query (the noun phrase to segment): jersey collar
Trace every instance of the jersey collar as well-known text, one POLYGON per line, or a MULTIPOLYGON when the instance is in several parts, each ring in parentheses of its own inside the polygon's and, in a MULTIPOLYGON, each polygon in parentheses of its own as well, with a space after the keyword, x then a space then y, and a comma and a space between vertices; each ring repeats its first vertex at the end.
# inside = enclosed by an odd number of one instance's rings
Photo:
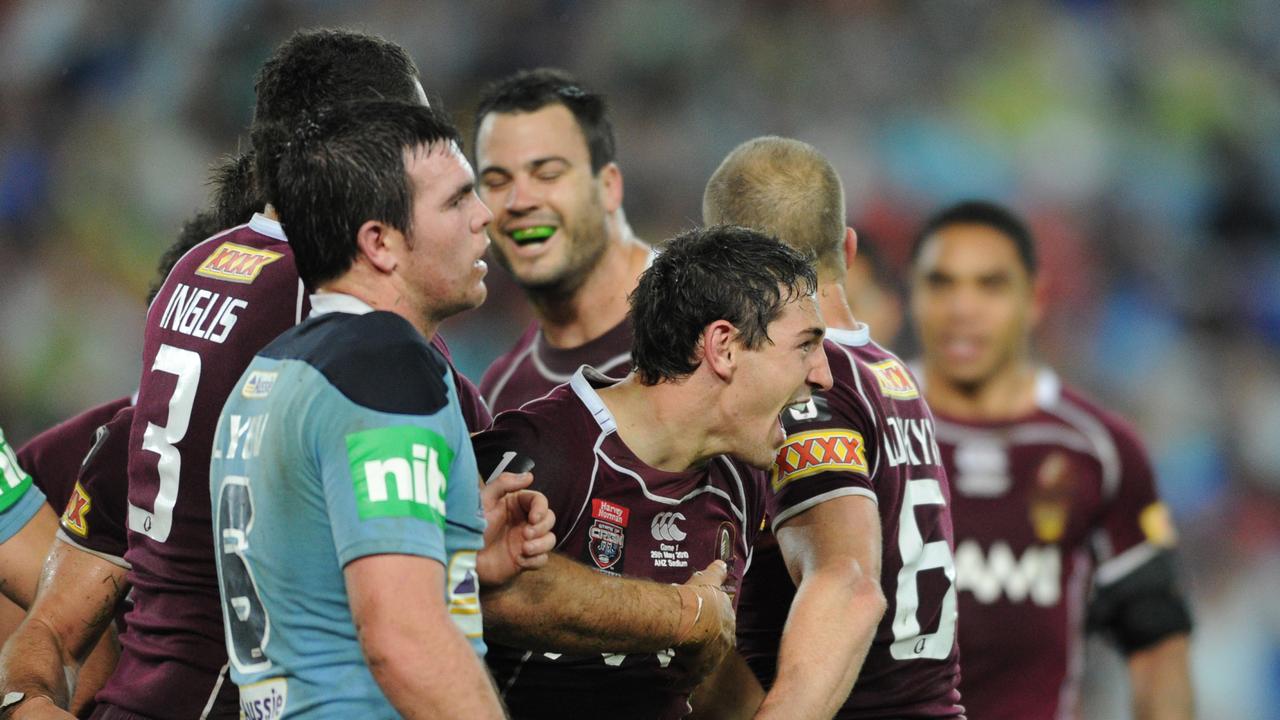
POLYGON ((826 333, 826 338, 841 345, 851 347, 858 347, 866 345, 870 342, 870 330, 867 324, 859 322, 855 329, 832 328, 827 328, 826 333))
POLYGON ((249 223, 249 228, 263 235, 282 241, 288 242, 280 223, 260 213, 255 213, 249 223))
POLYGON ((310 297, 312 307, 311 312, 312 317, 335 312, 361 315, 371 312, 375 309, 357 297, 348 294, 332 292, 314 293, 310 297))

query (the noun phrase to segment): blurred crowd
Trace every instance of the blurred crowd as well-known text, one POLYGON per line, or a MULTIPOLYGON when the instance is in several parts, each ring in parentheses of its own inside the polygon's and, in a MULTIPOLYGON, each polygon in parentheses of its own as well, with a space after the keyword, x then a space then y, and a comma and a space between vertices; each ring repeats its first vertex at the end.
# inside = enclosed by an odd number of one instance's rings
MULTIPOLYGON (((725 153, 744 139, 771 132, 810 141, 831 158, 845 179, 851 223, 882 257, 890 287, 903 290, 905 255, 922 216, 949 201, 977 195, 1007 203, 1027 217, 1038 235, 1050 303, 1038 343, 1044 358, 1072 382, 1131 418, 1144 433, 1181 532, 1183 572, 1197 610, 1193 662, 1204 717, 1280 717, 1280 428, 1280 13, 1266 0, 1000 2, 782 2, 402 0, 222 0, 103 3, 92 0, 0 1, 0 423, 15 442, 93 403, 120 396, 136 385, 145 294, 159 256, 185 219, 206 204, 208 166, 246 144, 256 68, 295 28, 340 25, 383 34, 411 50, 429 94, 466 126, 481 84, 520 67, 560 65, 611 99, 632 227, 653 243, 698 222, 702 185, 725 153)), ((523 299, 493 262, 488 303, 445 327, 460 368, 475 379, 529 320, 523 299)), ((1117 696, 1100 677, 1090 702, 1095 717, 1110 716, 1117 696)), ((909 320, 890 345, 908 357, 913 349, 909 320)), ((1112 677, 1104 654, 1090 669, 1112 677)))

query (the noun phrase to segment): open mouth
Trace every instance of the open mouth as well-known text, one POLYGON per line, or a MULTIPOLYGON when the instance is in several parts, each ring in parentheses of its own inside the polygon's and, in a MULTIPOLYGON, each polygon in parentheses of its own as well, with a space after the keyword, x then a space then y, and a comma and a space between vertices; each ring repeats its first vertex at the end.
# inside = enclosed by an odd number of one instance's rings
POLYGON ((509 235, 514 242, 520 247, 544 242, 556 233, 556 227, 547 225, 524 228, 521 228, 510 231, 509 235))

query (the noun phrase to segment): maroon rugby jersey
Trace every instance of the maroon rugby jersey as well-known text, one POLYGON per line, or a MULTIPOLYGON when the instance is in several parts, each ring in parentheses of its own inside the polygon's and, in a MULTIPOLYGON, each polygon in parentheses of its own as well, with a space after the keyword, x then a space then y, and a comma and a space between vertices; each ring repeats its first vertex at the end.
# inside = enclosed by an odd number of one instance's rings
MULTIPOLYGON (((544 398, 497 416, 493 429, 473 439, 481 474, 516 465, 515 455, 533 460, 534 488, 546 494, 556 515, 557 550, 601 572, 648 578, 659 582, 680 583, 718 557, 728 562, 730 586, 739 582, 764 514, 764 474, 726 456, 717 456, 704 466, 683 472, 663 472, 641 462, 619 437, 614 419, 595 390, 615 381, 586 369, 544 398)), ((577 656, 521 650, 491 643, 486 658, 514 718, 610 717, 616 720, 678 718, 687 714, 692 681, 670 654, 577 656)))
MULTIPOLYGON (((855 331, 830 329, 825 347, 833 378, 832 390, 816 393, 808 407, 784 413, 788 441, 779 452, 770 483, 769 514, 773 527, 826 500, 849 495, 862 495, 877 501, 883 537, 881 587, 889 603, 852 692, 836 718, 954 718, 964 713, 957 688, 959 680, 950 491, 935 441, 933 418, 910 373, 899 359, 870 340, 867 325, 855 331)), ((738 648, 766 687, 772 684, 780 638, 795 590, 776 545, 771 538, 759 545, 740 592, 738 626, 738 648)))
POLYGON ((1151 466, 1137 438, 1126 424, 1061 386, 1054 372, 1042 369, 1037 380, 1037 410, 1029 416, 1003 422, 961 422, 939 415, 936 434, 954 489, 957 587, 960 591, 960 643, 964 659, 962 691, 966 706, 974 718, 1031 720, 1074 717, 1083 652, 1086 600, 1092 584, 1109 585, 1132 573, 1173 541, 1172 526, 1156 495, 1151 466))
POLYGON ((125 526, 127 514, 128 445, 134 413, 133 406, 127 405, 94 432, 92 445, 83 460, 61 517, 59 534, 61 538, 116 565, 129 568, 124 558, 127 550, 127 530, 125 526))
POLYGON ((70 498, 83 460, 94 443, 96 430, 112 419, 118 411, 132 403, 130 397, 123 397, 88 409, 40 433, 18 449, 19 464, 32 476, 34 484, 41 488, 56 514, 61 514, 70 498))
POLYGON ((555 348, 548 344, 537 322, 531 323, 513 348, 495 360, 485 372, 480 384, 481 393, 493 413, 518 408, 530 400, 542 397, 555 387, 569 381, 580 366, 587 365, 612 378, 623 378, 631 369, 632 326, 629 317, 604 334, 578 347, 565 349, 555 348))
POLYGON ((213 436, 221 407, 255 352, 306 316, 309 304, 279 223, 257 213, 249 223, 214 236, 195 246, 175 265, 149 309, 144 337, 143 368, 129 442, 127 528, 132 604, 118 668, 98 696, 100 717, 105 705, 152 717, 188 720, 212 707, 208 717, 238 717, 237 692, 226 676, 226 654, 212 540, 208 471, 213 436))

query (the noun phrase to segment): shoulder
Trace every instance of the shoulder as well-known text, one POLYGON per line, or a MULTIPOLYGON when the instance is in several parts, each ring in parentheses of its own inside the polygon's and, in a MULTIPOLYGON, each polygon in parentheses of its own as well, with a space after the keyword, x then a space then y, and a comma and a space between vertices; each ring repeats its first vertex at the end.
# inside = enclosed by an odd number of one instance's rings
POLYGON ((1100 437, 1104 437, 1124 465, 1139 463, 1143 465, 1149 464, 1146 448, 1137 429, 1131 422, 1115 412, 1101 406, 1073 387, 1062 387, 1058 403, 1059 416, 1065 415, 1087 436, 1091 432, 1100 437))
POLYGON ((449 403, 448 368, 442 356, 404 319, 392 313, 377 311, 361 315, 333 313, 313 318, 279 337, 259 353, 267 359, 301 361, 319 372, 333 388, 355 404, 378 412, 424 415, 434 414, 449 403))
POLYGON ((482 377, 480 385, 481 391, 487 398, 491 391, 504 382, 505 377, 529 350, 538 331, 538 326, 536 322, 531 322, 514 345, 507 351, 496 358, 488 367, 482 377))

